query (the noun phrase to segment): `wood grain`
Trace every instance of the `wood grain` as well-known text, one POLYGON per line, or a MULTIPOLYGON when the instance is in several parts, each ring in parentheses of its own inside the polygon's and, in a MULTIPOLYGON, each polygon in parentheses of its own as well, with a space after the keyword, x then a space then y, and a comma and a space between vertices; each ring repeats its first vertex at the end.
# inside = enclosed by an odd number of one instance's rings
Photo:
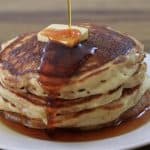
MULTIPOLYGON (((100 24, 105 24, 111 26, 116 29, 122 32, 126 32, 134 36, 142 42, 145 46, 146 51, 150 52, 150 28, 149 30, 150 24, 150 0, 81 0, 73 0, 73 23, 82 22, 88 22, 100 24)), ((0 42, 4 41, 24 32, 37 31, 51 23, 67 23, 66 8, 66 0, 57 0, 53 1, 49 0, 40 1, 34 0, 25 0, 27 1, 19 0, 21 1, 15 0, 1 0, 0 11, 0 42)))

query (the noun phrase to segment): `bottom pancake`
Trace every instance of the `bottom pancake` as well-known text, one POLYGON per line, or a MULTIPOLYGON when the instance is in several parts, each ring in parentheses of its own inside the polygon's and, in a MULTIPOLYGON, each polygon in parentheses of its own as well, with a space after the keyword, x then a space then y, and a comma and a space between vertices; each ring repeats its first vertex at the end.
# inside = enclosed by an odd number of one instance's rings
MULTIPOLYGON (((117 125, 131 118, 137 117, 138 116, 147 110, 150 109, 150 91, 147 91, 141 99, 137 105, 129 109, 125 112, 117 119, 108 123, 94 126, 86 127, 82 128, 78 128, 78 129, 83 130, 88 130, 97 129, 105 127, 117 125)), ((19 124, 23 124, 23 125, 28 127, 42 129, 46 128, 45 124, 40 120, 36 119, 31 119, 22 115, 15 113, 5 111, 1 111, 0 114, 2 117, 8 120, 19 123, 19 124)))

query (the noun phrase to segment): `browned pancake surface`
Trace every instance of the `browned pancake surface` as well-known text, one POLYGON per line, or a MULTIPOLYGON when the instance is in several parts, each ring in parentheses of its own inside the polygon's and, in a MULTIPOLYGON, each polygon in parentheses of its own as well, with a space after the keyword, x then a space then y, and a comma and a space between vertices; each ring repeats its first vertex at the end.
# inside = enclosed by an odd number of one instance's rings
POLYGON ((95 65, 91 67, 87 67, 85 71, 87 71, 94 68, 103 66, 106 63, 118 57, 118 56, 127 54, 132 48, 136 46, 134 41, 128 37, 117 32, 107 29, 106 27, 90 26, 89 29, 89 39, 73 48, 69 48, 59 44, 51 42, 47 43, 43 43, 38 41, 35 33, 27 34, 21 36, 15 41, 2 51, 0 55, 0 60, 4 67, 9 70, 13 74, 23 74, 29 72, 39 72, 47 76, 53 76, 62 78, 71 76, 76 74, 80 74, 81 71, 80 68, 95 61, 95 65), (20 46, 16 45, 20 44, 20 46))

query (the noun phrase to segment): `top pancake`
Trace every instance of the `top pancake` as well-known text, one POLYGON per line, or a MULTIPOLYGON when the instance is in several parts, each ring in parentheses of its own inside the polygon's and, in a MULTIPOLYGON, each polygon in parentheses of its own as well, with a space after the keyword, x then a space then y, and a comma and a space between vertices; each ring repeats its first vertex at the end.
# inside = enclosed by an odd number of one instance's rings
MULTIPOLYGON (((29 74, 32 79, 35 74, 39 76, 34 77, 39 80, 42 85, 45 91, 55 96, 61 97, 60 91, 68 92, 69 84, 77 83, 80 78, 84 76, 89 77, 95 71, 100 68, 102 68, 107 64, 118 58, 121 58, 121 56, 126 56, 134 50, 138 53, 140 53, 141 48, 138 42, 127 35, 121 34, 107 27, 91 25, 83 25, 89 29, 89 36, 88 40, 81 43, 73 48, 69 48, 63 45, 53 42, 45 43, 37 41, 37 34, 35 33, 25 34, 20 36, 8 45, 1 51, 0 56, 0 62, 2 69, 8 72, 12 76, 17 76, 17 80, 21 75, 22 81, 24 76, 28 76, 29 74), (68 86, 66 91, 64 90, 66 86, 68 86)), ((125 60, 123 59, 118 59, 117 64, 125 60)), ((106 67, 99 72, 108 70, 108 67, 106 67)), ((137 70, 136 65, 131 75, 137 70)), ((88 80, 90 84, 94 80, 88 80)), ((83 90, 82 86, 80 86, 81 88, 77 90, 83 90)), ((97 92, 92 94, 97 94, 97 92)), ((87 84, 83 84, 84 86, 87 84)))
POLYGON ((89 57, 97 63, 97 67, 100 67, 116 58, 121 55, 124 55, 131 51, 137 44, 130 38, 117 32, 111 30, 106 27, 89 26, 89 39, 73 48, 69 48, 59 44, 51 42, 49 43, 44 43, 37 41, 36 33, 22 35, 16 40, 8 46, 7 46, 3 52, 1 52, 0 59, 6 69, 7 68, 12 74, 23 74, 32 71, 32 72, 39 71, 39 67, 41 62, 41 59, 45 53, 43 55, 43 49, 47 49, 48 53, 47 58, 44 63, 50 69, 46 70, 47 69, 43 70, 43 74, 46 74, 50 76, 72 76, 76 73, 80 73, 79 70, 84 64, 89 62, 88 59, 89 57))

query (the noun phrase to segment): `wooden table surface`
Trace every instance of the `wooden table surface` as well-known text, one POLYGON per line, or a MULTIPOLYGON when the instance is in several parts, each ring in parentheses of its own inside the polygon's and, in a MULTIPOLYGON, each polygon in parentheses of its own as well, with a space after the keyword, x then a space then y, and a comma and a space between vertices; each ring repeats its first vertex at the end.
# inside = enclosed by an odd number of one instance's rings
MULTIPOLYGON (((72 0, 73 4, 73 22, 88 22, 100 24, 105 24, 111 26, 116 29, 122 32, 126 32, 134 36, 139 40, 145 45, 145 50, 150 53, 150 0, 72 0)), ((66 0, 41 0, 43 1, 37 0, 0 0, 0 42, 2 42, 24 32, 37 31, 48 25, 52 23, 62 23, 67 24, 66 7, 66 0)), ((148 147, 144 149, 149 149, 149 145, 148 147)))

